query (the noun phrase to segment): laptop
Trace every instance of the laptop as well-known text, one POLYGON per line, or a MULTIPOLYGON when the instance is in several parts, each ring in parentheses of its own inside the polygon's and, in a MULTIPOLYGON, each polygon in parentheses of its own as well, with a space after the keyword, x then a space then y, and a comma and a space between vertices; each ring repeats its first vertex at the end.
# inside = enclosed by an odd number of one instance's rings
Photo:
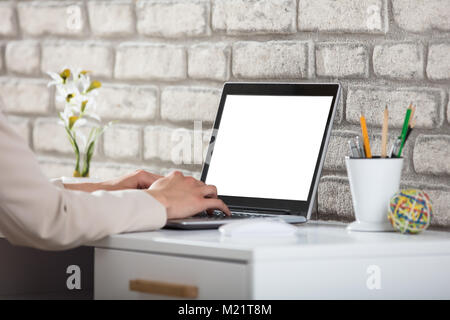
POLYGON ((338 83, 320 84, 290 83, 226 83, 224 86, 205 161, 202 169, 201 180, 207 184, 215 185, 218 190, 218 195, 230 208, 232 215, 228 216, 219 211, 209 214, 204 212, 188 218, 169 220, 165 228, 188 229, 210 229, 235 220, 259 218, 281 219, 289 223, 303 223, 309 220, 312 210, 341 89, 338 83))

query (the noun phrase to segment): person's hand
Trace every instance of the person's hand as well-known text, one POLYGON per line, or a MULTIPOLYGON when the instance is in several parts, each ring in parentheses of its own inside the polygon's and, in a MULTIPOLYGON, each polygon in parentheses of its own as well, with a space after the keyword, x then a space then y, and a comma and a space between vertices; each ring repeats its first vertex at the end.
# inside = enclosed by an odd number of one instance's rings
POLYGON ((230 211, 223 201, 217 198, 217 191, 216 186, 208 185, 192 177, 185 177, 181 172, 175 171, 165 177, 156 180, 147 191, 151 195, 162 204, 164 205, 167 211, 167 219, 185 218, 206 210, 216 209, 220 210, 226 214, 231 215, 230 211))
POLYGON ((83 191, 88 192, 93 192, 99 190, 104 190, 111 191, 129 189, 147 189, 158 179, 162 178, 162 176, 148 172, 144 170, 136 170, 136 171, 126 175, 118 178, 97 183, 86 183, 64 184, 64 187, 67 189, 83 191))
POLYGON ((147 189, 157 180, 163 177, 163 176, 151 173, 144 170, 137 170, 134 172, 118 178, 100 183, 105 190, 112 190, 135 189, 147 189))

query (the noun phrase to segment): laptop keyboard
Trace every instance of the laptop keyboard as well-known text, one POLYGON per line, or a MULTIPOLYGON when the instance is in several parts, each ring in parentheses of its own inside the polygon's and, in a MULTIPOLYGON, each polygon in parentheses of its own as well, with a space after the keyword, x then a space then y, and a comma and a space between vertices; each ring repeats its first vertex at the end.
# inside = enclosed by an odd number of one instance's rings
POLYGON ((230 216, 225 215, 224 213, 218 210, 216 210, 211 214, 209 214, 205 212, 202 212, 198 214, 193 216, 192 218, 201 218, 215 220, 231 220, 235 219, 252 218, 261 218, 276 217, 276 215, 265 214, 261 214, 245 212, 236 212, 232 211, 230 216))

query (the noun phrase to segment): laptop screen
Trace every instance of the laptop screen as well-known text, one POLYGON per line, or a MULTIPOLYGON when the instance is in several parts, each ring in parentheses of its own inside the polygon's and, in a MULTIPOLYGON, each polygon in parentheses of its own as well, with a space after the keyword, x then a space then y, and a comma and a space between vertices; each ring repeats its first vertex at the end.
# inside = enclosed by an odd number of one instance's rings
POLYGON ((209 161, 209 167, 205 182, 216 186, 221 196, 279 199, 307 201, 331 107, 333 96, 296 96, 240 95, 227 94, 220 122, 220 129, 216 134, 213 152, 209 161))

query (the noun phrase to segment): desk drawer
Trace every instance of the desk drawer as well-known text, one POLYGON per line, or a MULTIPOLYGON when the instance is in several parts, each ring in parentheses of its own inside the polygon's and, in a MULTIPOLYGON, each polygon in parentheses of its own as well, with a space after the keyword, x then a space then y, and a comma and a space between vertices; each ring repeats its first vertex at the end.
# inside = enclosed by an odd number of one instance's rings
POLYGON ((107 249, 101 249, 95 248, 95 283, 94 290, 96 299, 174 299, 181 298, 216 299, 243 299, 248 298, 249 282, 247 264, 182 257, 107 249))

